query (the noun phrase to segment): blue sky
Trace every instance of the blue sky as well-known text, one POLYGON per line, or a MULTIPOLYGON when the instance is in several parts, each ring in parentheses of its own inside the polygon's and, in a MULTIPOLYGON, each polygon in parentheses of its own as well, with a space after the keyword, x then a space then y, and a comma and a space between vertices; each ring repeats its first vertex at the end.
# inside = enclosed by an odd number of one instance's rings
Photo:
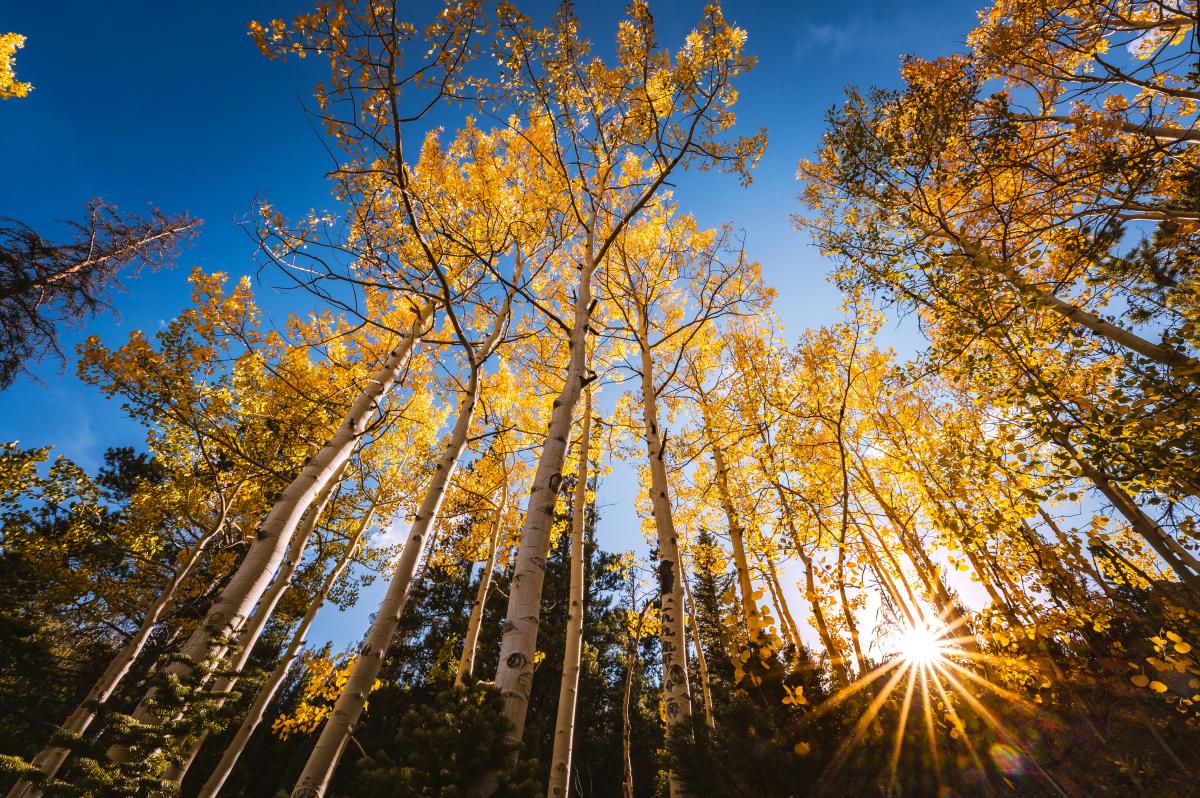
MULTIPOLYGON (((150 201, 170 212, 186 210, 206 220, 200 237, 173 271, 143 276, 115 301, 121 318, 106 317, 63 339, 69 347, 93 332, 116 345, 134 329, 152 330, 186 306, 188 272, 195 265, 236 275, 254 273, 254 245, 236 223, 261 193, 286 211, 333 207, 324 178, 329 158, 301 110, 324 66, 312 60, 282 64, 264 60, 246 35, 246 23, 308 11, 311 3, 285 0, 216 0, 178 4, 63 0, 56 3, 10 3, 0 18, 0 31, 22 32, 29 40, 17 56, 17 77, 36 86, 28 99, 0 102, 0 216, 14 216, 54 238, 59 219, 77 218, 89 198, 99 196, 129 210, 143 210, 150 201)), ((779 290, 777 311, 790 335, 835 319, 840 296, 824 279, 829 268, 788 217, 797 209, 794 167, 818 145, 825 110, 840 102, 845 85, 895 85, 901 54, 936 56, 960 49, 979 6, 960 0, 865 2, 855 4, 758 2, 726 2, 726 15, 749 31, 749 47, 761 63, 740 85, 739 121, 748 129, 767 128, 770 142, 749 189, 726 176, 689 174, 678 181, 677 200, 708 226, 729 221, 745 231, 748 254, 762 262, 767 280, 779 290)), ((0 440, 19 440, 26 446, 52 445, 85 467, 95 468, 108 445, 141 445, 145 432, 122 416, 118 402, 109 402, 51 361, 36 370, 41 382, 24 377, 0 396, 0 440)), ((603 488, 605 546, 631 547, 637 537, 632 471, 619 468, 603 488)), ((651 1, 662 45, 673 46, 701 15, 700 0, 651 1)), ((605 50, 624 3, 580 3, 577 9, 585 34, 605 50)), ((257 289, 261 304, 279 314, 295 307, 300 297, 271 288, 280 281, 266 271, 257 289)), ((881 341, 909 353, 917 342, 910 328, 885 329, 881 341)), ((553 4, 520 2, 520 8, 535 16, 551 14, 553 4)))

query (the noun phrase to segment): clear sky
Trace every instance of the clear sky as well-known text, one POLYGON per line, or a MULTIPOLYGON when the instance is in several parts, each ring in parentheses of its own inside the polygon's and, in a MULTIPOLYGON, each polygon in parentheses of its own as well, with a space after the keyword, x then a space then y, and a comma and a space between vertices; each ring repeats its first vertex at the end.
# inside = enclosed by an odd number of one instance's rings
MULTIPOLYGON (((248 20, 288 17, 311 9, 311 0, 204 0, 194 3, 61 1, 54 3, 8 3, 0 15, 0 32, 15 31, 29 38, 16 60, 18 78, 35 85, 29 98, 0 103, 0 215, 20 219, 52 238, 62 233, 55 220, 78 218, 87 200, 98 195, 128 210, 142 210, 151 202, 169 212, 186 210, 206 221, 200 237, 173 271, 143 276, 116 300, 121 318, 105 318, 63 339, 68 348, 92 332, 115 346, 135 328, 151 332, 188 303, 187 273, 196 265, 237 275, 254 273, 254 245, 236 223, 261 193, 286 212, 333 207, 324 175, 329 159, 301 109, 325 64, 314 59, 283 64, 264 60, 245 33, 248 20)), ((749 47, 761 63, 740 85, 739 122, 749 129, 768 128, 769 144, 752 186, 743 189, 729 176, 687 175, 678 181, 677 200, 707 225, 729 221, 745 231, 748 255, 761 261, 768 281, 780 292, 776 309, 790 335, 835 319, 840 296, 825 280, 828 266, 788 218, 797 209, 794 167, 818 145, 825 111, 840 102, 845 85, 895 85, 901 54, 936 56, 959 50, 981 4, 968 0, 905 0, 847 3, 746 1, 725 3, 726 16, 749 31, 749 47)), ((24 377, 0 396, 0 440, 19 440, 26 446, 52 445, 88 469, 95 469, 108 445, 142 445, 144 434, 118 407, 75 379, 73 362, 64 371, 49 361, 37 370, 41 382, 24 377)), ((638 538, 632 471, 619 468, 602 488, 602 546, 630 548, 638 538)), ((702 13, 701 0, 651 1, 662 45, 674 47, 702 13)), ((579 2, 582 30, 606 51, 623 2, 579 2)), ((272 288, 281 281, 266 271, 256 289, 263 306, 281 314, 300 299, 272 288)), ((366 624, 326 619, 312 638, 356 636, 366 624)), ((907 354, 917 344, 910 329, 884 330, 881 342, 907 354)), ((526 13, 546 18, 553 4, 517 2, 526 13)))

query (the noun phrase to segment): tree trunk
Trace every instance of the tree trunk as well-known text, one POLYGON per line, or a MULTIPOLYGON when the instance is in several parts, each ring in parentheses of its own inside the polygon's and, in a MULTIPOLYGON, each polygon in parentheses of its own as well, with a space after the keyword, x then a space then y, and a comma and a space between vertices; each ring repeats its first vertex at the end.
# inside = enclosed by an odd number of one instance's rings
POLYGON ((509 487, 506 479, 502 489, 502 500, 495 513, 488 556, 481 574, 476 596, 474 600, 462 652, 455 676, 455 687, 464 688, 466 678, 473 676, 473 672, 479 633, 496 563, 503 516, 506 511, 509 495, 509 487))
POLYGON ((691 619, 691 627, 693 643, 696 649, 698 667, 701 680, 702 694, 704 705, 706 725, 710 728, 715 728, 715 722, 707 661, 698 627, 697 616, 690 588, 690 583, 685 573, 682 582, 689 615, 691 619))
POLYGON ((197 798, 215 798, 220 792, 282 683, 305 643, 308 631, 331 590, 353 559, 365 534, 373 519, 376 508, 372 507, 366 514, 352 537, 346 542, 342 555, 326 577, 313 601, 307 609, 288 646, 273 672, 260 690, 237 731, 214 770, 199 792, 197 798))
POLYGON ((719 497, 726 518, 737 579, 741 596, 741 607, 748 634, 748 641, 752 647, 757 647, 761 629, 761 623, 757 603, 755 599, 744 540, 744 532, 729 488, 728 471, 723 451, 717 442, 708 423, 707 407, 705 407, 705 418, 706 432, 713 455, 719 497))
MULTIPOLYGON (((196 541, 179 564, 172 579, 145 612, 139 628, 108 665, 82 702, 63 723, 59 728, 72 735, 82 735, 97 715, 96 707, 105 703, 112 695, 141 653, 163 613, 173 600, 178 589, 198 562, 207 547, 224 529, 230 506, 239 490, 235 489, 233 497, 221 500, 221 508, 215 521, 196 541)), ((39 768, 48 780, 53 778, 69 756, 70 748, 53 746, 44 749, 32 759, 33 766, 39 768)), ((41 790, 27 780, 19 780, 7 794, 7 798, 40 798, 41 790)))
POLYGON ((772 587, 772 592, 777 604, 777 610, 780 615, 781 626, 798 654, 804 646, 798 627, 787 602, 774 562, 768 557, 763 560, 766 566, 765 570, 768 584, 772 587))
POLYGON ((805 566, 806 584, 806 594, 808 598, 816 627, 829 657, 831 669, 833 673, 835 686, 846 686, 851 683, 850 674, 840 649, 832 635, 827 619, 821 606, 815 583, 814 564, 811 557, 801 554, 802 560, 805 566))
POLYGON ((390 646, 405 606, 413 579, 421 562, 427 534, 434 524, 448 485, 468 440, 468 435, 478 403, 482 365, 496 347, 510 314, 512 295, 511 291, 494 319, 492 328, 485 340, 469 352, 470 374, 457 419, 410 529, 388 589, 351 670, 350 674, 292 791, 292 798, 319 798, 324 795, 348 736, 358 720, 390 646))
POLYGON ((902 605, 910 624, 915 626, 919 620, 924 621, 926 615, 892 548, 888 546, 869 515, 864 512, 866 527, 860 526, 856 520, 855 525, 870 557, 876 565, 877 572, 890 583, 892 592, 900 597, 897 581, 904 590, 904 596, 908 598, 902 605), (885 573, 887 570, 879 556, 880 551, 891 566, 891 572, 885 573))
MULTIPOLYGON (((592 308, 591 286, 595 263, 589 255, 581 264, 569 342, 569 363, 563 387, 554 402, 550 420, 532 483, 513 573, 495 682, 504 699, 504 713, 511 726, 506 739, 514 748, 522 740, 532 683, 546 558, 549 547, 549 537, 574 410, 583 389, 590 380, 586 367, 587 330, 592 308)), ((489 796, 494 789, 494 775, 485 774, 478 789, 481 794, 489 796)))
POLYGON ((1055 442, 1075 460, 1086 478, 1090 480, 1130 525, 1151 547, 1191 591, 1200 593, 1200 566, 1193 556, 1143 512, 1129 495, 1109 479, 1107 475, 1081 455, 1066 436, 1054 437, 1055 442))
MULTIPOLYGON (((218 678, 210 691, 216 703, 214 709, 220 709, 248 663, 256 645, 284 594, 289 588, 303 558, 305 550, 336 487, 343 477, 347 466, 343 466, 336 477, 325 486, 311 506, 293 538, 281 567, 238 639, 234 660, 229 666, 229 673, 218 678)), ((166 770, 162 777, 166 781, 181 782, 186 774, 208 735, 207 727, 183 751, 180 761, 166 770)))
POLYGON ((850 635, 853 649, 860 676, 866 674, 869 670, 861 646, 859 630, 853 614, 845 587, 844 566, 846 550, 844 539, 839 543, 837 565, 837 577, 838 589, 843 617, 850 635))
POLYGON ((292 792, 293 798, 318 798, 325 794, 347 737, 358 721, 392 641, 408 600, 408 593, 424 552, 426 535, 436 520, 446 490, 467 442, 467 434, 474 418, 479 389, 479 375, 477 367, 473 372, 454 428, 446 442, 442 455, 411 526, 386 593, 342 691, 324 725, 292 792))
POLYGON ((990 265, 1012 284, 1019 294, 1034 303, 1047 308, 1076 324, 1131 351, 1164 365, 1178 378, 1195 383, 1200 382, 1200 361, 1168 346, 1153 343, 1130 331, 1106 321, 1097 315, 1064 300, 1052 293, 1027 282, 1017 270, 982 253, 979 249, 965 245, 960 239, 959 244, 976 265, 986 269, 990 265))
POLYGON ((829 658, 835 686, 846 686, 850 684, 850 674, 846 667, 840 650, 833 637, 817 593, 813 559, 804 553, 792 513, 791 506, 783 492, 782 486, 776 481, 775 488, 780 504, 780 509, 796 550, 805 567, 805 575, 806 597, 809 602, 815 627, 829 658))
MULTIPOLYGON (((215 664, 225 653, 225 641, 236 635, 250 611, 258 604, 285 555, 295 529, 315 496, 341 469, 357 448, 382 400, 396 381, 433 315, 436 306, 432 301, 419 310, 410 332, 388 355, 383 365, 359 394, 336 432, 308 461, 301 472, 284 490, 259 527, 254 542, 226 586, 211 606, 205 618, 179 650, 180 658, 165 669, 168 674, 186 679, 193 671, 192 662, 208 666, 215 664)), ((134 719, 146 722, 149 704, 158 691, 151 687, 133 714, 134 719)), ((109 752, 113 761, 124 761, 125 751, 121 749, 109 752)))
MULTIPOLYGON (((631 726, 630 707, 634 675, 638 662, 638 652, 645 615, 651 604, 646 603, 640 612, 630 643, 627 660, 622 703, 622 750, 624 798, 634 798, 634 790, 631 751, 631 726)), ((636 607, 636 596, 631 599, 636 607)))
POLYGON ((412 524, 388 589, 358 655, 348 678, 292 792, 293 798, 317 798, 324 795, 346 738, 358 720, 390 646, 405 606, 413 579, 422 558, 426 535, 436 519, 447 486, 467 441, 467 433, 474 416, 478 378, 474 376, 466 394, 455 426, 445 445, 443 454, 412 524))
POLYGON ((584 539, 592 405, 590 390, 584 392, 584 405, 581 423, 579 463, 577 471, 572 516, 572 530, 568 616, 565 634, 563 667, 558 702, 553 749, 547 794, 549 798, 566 798, 570 791, 570 775, 583 638, 585 546, 584 539))
MULTIPOLYGON (((665 443, 661 435, 657 410, 657 390, 655 386, 653 361, 646 337, 641 335, 641 358, 644 434, 651 479, 650 493, 657 535, 661 633, 662 679, 663 700, 668 733, 686 733, 690 728, 692 709, 687 666, 679 551, 670 498, 668 478, 664 458, 665 443)), ((691 795, 673 770, 668 770, 669 793, 672 798, 691 795)))
MULTIPOLYGON (((882 497, 881 493, 868 472, 860 463, 860 473, 865 477, 862 481, 897 531, 897 535, 909 560, 913 565, 929 597, 945 620, 950 616, 951 624, 958 628, 967 623, 962 609, 946 587, 941 575, 941 571, 933 563, 920 540, 907 522, 901 518, 893 505, 882 497)), ((964 630, 965 637, 969 630, 964 630)))

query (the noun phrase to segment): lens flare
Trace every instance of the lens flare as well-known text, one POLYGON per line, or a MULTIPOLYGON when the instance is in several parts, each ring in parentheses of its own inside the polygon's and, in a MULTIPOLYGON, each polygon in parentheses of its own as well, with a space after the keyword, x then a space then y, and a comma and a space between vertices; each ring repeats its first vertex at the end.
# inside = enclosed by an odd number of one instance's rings
POLYGON ((897 640, 897 654, 905 661, 914 665, 933 665, 944 659, 946 643, 944 631, 925 623, 918 623, 905 630, 897 640))

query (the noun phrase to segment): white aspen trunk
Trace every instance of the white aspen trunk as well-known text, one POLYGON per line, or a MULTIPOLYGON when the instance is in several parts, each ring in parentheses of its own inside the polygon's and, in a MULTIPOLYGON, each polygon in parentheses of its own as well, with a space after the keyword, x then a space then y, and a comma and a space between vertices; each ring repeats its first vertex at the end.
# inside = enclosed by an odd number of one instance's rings
POLYGON ((751 645, 756 645, 761 631, 761 625, 757 603, 753 596, 753 585, 750 575, 743 530, 734 505, 728 482, 728 471, 723 452, 712 433, 707 421, 707 407, 705 407, 706 431, 712 451, 716 474, 719 497, 726 517, 738 584, 741 595, 742 610, 751 645))
POLYGON ((1153 343, 1126 329, 1106 321, 1097 315, 1064 300, 1050 292, 1028 283, 1021 274, 1007 264, 991 258, 975 247, 967 245, 960 240, 959 245, 978 267, 998 272, 1009 281, 1020 294, 1099 336, 1106 338, 1149 359, 1167 366, 1175 376, 1191 382, 1200 382, 1200 361, 1168 346, 1153 343))
POLYGON ((502 500, 495 513, 488 556, 484 565, 469 621, 459 662, 456 670, 455 687, 464 688, 466 679, 473 676, 474 667, 478 638, 496 563, 503 516, 506 511, 509 497, 509 487, 506 479, 502 488, 502 500))
MULTIPOLYGON (((634 674, 638 663, 638 652, 645 615, 651 604, 647 603, 640 612, 630 643, 624 683, 622 707, 622 750, 623 772, 623 790, 624 798, 634 798, 634 788, 631 751, 631 726, 630 707, 634 674)), ((630 600, 636 608, 636 590, 630 600)))
POLYGON ((412 582, 420 564, 427 534, 436 519, 447 486, 467 441, 467 434, 474 415, 478 377, 472 378, 454 428, 447 440, 442 456, 411 526, 387 592, 355 660, 349 677, 322 729, 321 733, 291 794, 295 798, 318 798, 324 795, 347 737, 358 720, 390 646, 407 600, 412 582))
POLYGON ((696 649, 698 666, 701 682, 706 724, 709 728, 715 728, 715 724, 709 674, 706 658, 698 626, 696 611, 690 588, 690 583, 685 574, 682 579, 682 583, 689 616, 691 620, 691 627, 693 642, 696 649))
POLYGON ((1140 535, 1190 590, 1200 593, 1200 565, 1194 557, 1140 509, 1131 497, 1109 479, 1107 475, 1081 455, 1066 436, 1055 436, 1055 442, 1075 460, 1083 473, 1128 522, 1134 531, 1140 535))
MULTIPOLYGON (((562 482, 562 471, 574 410, 588 378, 586 371, 587 330, 592 308, 592 278, 596 266, 589 254, 581 264, 569 344, 570 348, 568 368, 563 387, 555 401, 532 483, 513 573, 495 683, 504 698, 504 714, 511 725, 506 740, 515 747, 522 740, 532 682, 545 566, 556 498, 562 482)), ((494 788, 495 774, 486 774, 477 788, 479 794, 490 795, 494 788)))
MULTIPOLYGON (((285 555, 293 534, 305 511, 319 491, 335 477, 357 448, 384 396, 390 391, 409 359, 413 349, 433 315, 437 304, 430 302, 419 310, 411 331, 388 355, 384 363, 359 394, 336 432, 308 461, 300 473, 284 490, 259 527, 255 540, 227 585, 210 607, 206 617, 180 649, 182 660, 167 666, 166 673, 181 677, 189 676, 197 665, 212 665, 226 653, 223 641, 238 632, 248 614, 258 604, 285 555)), ((147 721, 149 703, 158 692, 151 687, 132 715, 136 720, 147 721)), ((110 750, 109 757, 116 762, 124 762, 128 754, 125 749, 110 750)))
MULTIPOLYGON (((387 591, 346 682, 292 791, 292 798, 319 798, 324 795, 348 738, 360 716, 392 641, 407 600, 413 579, 421 563, 427 535, 436 519, 448 485, 468 440, 468 435, 477 408, 482 364, 496 347, 509 317, 512 296, 510 292, 496 317, 487 338, 469 352, 470 374, 457 419, 410 529, 387 591)), ((513 281, 519 283, 519 274, 513 281)))
POLYGON ((804 552, 791 507, 781 485, 776 481, 774 485, 780 506, 780 512, 792 538, 793 544, 805 567, 805 596, 809 603, 816 629, 829 658, 833 684, 837 687, 844 687, 851 683, 850 675, 839 647, 833 636, 823 609, 819 601, 812 557, 804 552))
POLYGON ((579 463, 577 471, 573 506, 568 619, 565 633, 563 669, 560 684, 552 758, 547 794, 549 798, 566 798, 570 791, 570 775, 583 635, 585 548, 584 543, 586 504, 592 404, 590 390, 584 392, 584 405, 581 423, 579 463))
MULTIPOLYGON (((210 692, 217 697, 215 709, 219 709, 235 686, 241 673, 247 665, 255 647, 283 596, 289 588, 303 558, 304 553, 334 490, 341 481, 346 469, 344 465, 336 477, 323 487, 294 535, 276 578, 269 587, 239 637, 236 647, 236 655, 228 667, 231 673, 220 676, 215 682, 210 692)), ((209 733, 205 728, 194 741, 190 741, 181 755, 180 761, 166 770, 162 777, 166 781, 181 783, 209 733)))
MULTIPOLYGON (((130 670, 142 651, 163 613, 173 600, 180 586, 198 562, 206 547, 223 531, 234 496, 222 501, 218 517, 210 528, 187 550, 172 579, 145 612, 138 630, 126 643, 110 663, 82 702, 59 727, 74 736, 84 733, 96 717, 97 711, 94 707, 107 701, 130 670)), ((53 778, 70 755, 69 748, 52 746, 44 749, 34 757, 31 764, 41 770, 47 780, 53 778)), ((22 779, 7 793, 7 798, 40 798, 42 791, 35 785, 22 779)))
POLYGON ((791 612, 773 561, 769 558, 764 558, 768 584, 773 586, 773 591, 781 618, 781 622, 798 654, 804 647, 797 624, 791 612))
POLYGON ((261 689, 213 772, 199 792, 197 798, 214 798, 219 794, 287 674, 305 644, 308 631, 329 593, 353 559, 365 534, 373 519, 375 511, 373 506, 366 514, 354 534, 346 543, 342 555, 327 575, 314 600, 308 608, 281 659, 268 679, 261 689))
MULTIPOLYGON (((657 536, 659 562, 658 573, 661 625, 660 640, 663 665, 662 686, 664 707, 668 732, 690 729, 692 706, 686 659, 687 644, 685 635, 680 563, 677 535, 674 527, 667 472, 663 456, 665 446, 659 426, 653 362, 645 336, 640 335, 641 352, 644 434, 651 475, 651 497, 657 536)), ((691 794, 672 769, 668 770, 670 798, 683 798, 691 794)))

